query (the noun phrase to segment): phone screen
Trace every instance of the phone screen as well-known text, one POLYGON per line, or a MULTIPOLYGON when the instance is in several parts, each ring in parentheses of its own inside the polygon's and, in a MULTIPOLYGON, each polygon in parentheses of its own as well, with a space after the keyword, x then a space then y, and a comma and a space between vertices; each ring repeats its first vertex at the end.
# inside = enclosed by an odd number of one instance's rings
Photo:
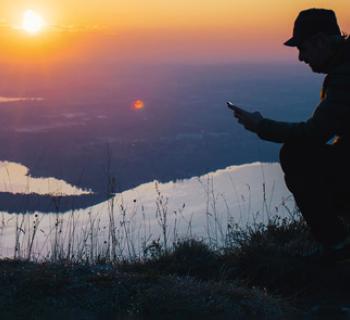
POLYGON ((227 104, 228 108, 229 108, 234 111, 235 109, 234 110, 234 106, 231 102, 227 102, 227 104))

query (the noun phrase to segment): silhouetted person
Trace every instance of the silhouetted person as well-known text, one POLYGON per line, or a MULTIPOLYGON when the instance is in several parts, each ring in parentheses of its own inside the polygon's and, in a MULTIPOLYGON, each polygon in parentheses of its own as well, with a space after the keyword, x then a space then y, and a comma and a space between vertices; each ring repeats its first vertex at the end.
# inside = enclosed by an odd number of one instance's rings
POLYGON ((350 41, 348 37, 341 34, 334 11, 322 9, 309 9, 299 13, 295 23, 292 38, 285 42, 285 46, 296 47, 299 52, 299 61, 307 63, 314 72, 327 74, 324 80, 321 96, 321 101, 310 118, 304 122, 280 122, 265 118, 258 112, 251 113, 232 105, 234 115, 245 128, 256 133, 262 139, 283 144, 280 153, 280 163, 285 175, 286 185, 293 195, 297 204, 313 235, 322 245, 323 249, 321 255, 325 255, 340 258, 350 253, 350 238, 347 233, 346 228, 340 217, 346 214, 350 215, 350 84, 350 41))

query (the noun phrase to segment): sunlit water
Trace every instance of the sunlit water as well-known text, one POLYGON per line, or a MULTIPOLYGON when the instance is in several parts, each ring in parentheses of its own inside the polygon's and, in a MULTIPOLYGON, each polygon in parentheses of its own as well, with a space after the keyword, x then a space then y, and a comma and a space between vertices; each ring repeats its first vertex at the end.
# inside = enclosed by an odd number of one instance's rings
POLYGON ((16 163, 5 161, 0 161, 0 192, 9 192, 15 194, 26 194, 55 195, 60 195, 64 196, 73 195, 79 195, 90 194, 92 191, 83 190, 72 185, 64 181, 50 177, 51 178, 41 178, 31 177, 29 174, 29 169, 23 165, 16 163))
MULTIPOLYGON (((20 257, 37 259, 67 256, 78 258, 96 259, 100 256, 127 257, 132 258, 143 255, 144 249, 154 241, 170 247, 174 241, 188 237, 202 239, 214 246, 223 246, 229 232, 237 223, 241 226, 250 225, 262 222, 266 223, 268 219, 277 214, 282 217, 287 217, 294 208, 294 202, 284 183, 280 166, 276 163, 253 163, 245 165, 234 166, 198 177, 180 181, 164 183, 150 182, 116 195, 109 200, 86 209, 57 214, 46 214, 38 212, 31 214, 9 214, 3 211, 0 216, 0 253, 2 257, 20 257)), ((27 176, 27 168, 18 164, 3 162, 0 171, 0 189, 14 192, 37 192, 42 194, 59 191, 63 194, 83 194, 88 192, 53 178, 40 179, 27 176)))

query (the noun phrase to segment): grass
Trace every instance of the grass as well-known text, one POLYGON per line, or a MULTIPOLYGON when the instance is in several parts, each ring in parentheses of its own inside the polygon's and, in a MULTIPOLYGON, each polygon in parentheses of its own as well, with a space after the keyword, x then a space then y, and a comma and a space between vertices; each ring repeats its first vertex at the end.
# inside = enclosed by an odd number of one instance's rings
POLYGON ((38 263, 9 260, 0 261, 0 315, 2 319, 13 318, 39 319, 44 318, 60 319, 64 317, 70 319, 157 319, 188 319, 193 318, 210 319, 214 317, 218 319, 290 319, 297 312, 279 297, 268 294, 265 290, 244 286, 237 279, 230 281, 219 276, 218 268, 221 264, 223 255, 210 250, 205 244, 192 240, 178 243, 172 251, 164 251, 146 261, 90 264, 76 264, 69 261, 38 263))
POLYGON ((161 241, 151 243, 146 249, 147 253, 141 258, 132 260, 127 259, 115 261, 106 260, 78 262, 71 260, 36 262, 17 260, 0 260, 0 319, 42 319, 47 318, 58 319, 64 317, 68 319, 181 319, 199 318, 204 319, 299 319, 319 319, 325 311, 320 306, 325 305, 334 318, 336 313, 344 316, 341 306, 346 305, 350 296, 348 288, 350 284, 349 263, 330 266, 325 266, 307 263, 300 257, 307 251, 318 245, 310 238, 305 222, 299 219, 287 219, 275 218, 267 224, 260 224, 244 229, 237 226, 231 226, 226 246, 219 249, 211 247, 204 240, 188 239, 176 242, 172 248, 165 248, 161 241))

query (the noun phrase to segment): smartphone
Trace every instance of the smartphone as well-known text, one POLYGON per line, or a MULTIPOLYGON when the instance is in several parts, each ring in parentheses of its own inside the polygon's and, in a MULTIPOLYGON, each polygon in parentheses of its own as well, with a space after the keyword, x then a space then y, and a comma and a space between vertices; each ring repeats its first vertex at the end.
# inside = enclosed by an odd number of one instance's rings
POLYGON ((234 111, 235 111, 235 105, 232 103, 228 101, 227 104, 228 108, 229 108, 234 111))

